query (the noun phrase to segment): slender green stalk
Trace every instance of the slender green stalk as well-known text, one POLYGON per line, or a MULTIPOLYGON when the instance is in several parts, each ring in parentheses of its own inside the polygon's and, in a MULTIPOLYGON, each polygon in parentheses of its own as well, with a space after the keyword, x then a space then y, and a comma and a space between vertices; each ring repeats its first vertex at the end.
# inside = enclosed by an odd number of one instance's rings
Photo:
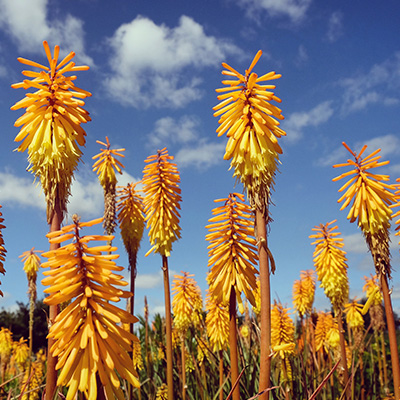
MULTIPOLYGON (((238 364, 237 336, 236 310, 236 295, 234 287, 232 285, 231 289, 229 307, 229 340, 230 346, 231 380, 233 386, 239 377, 238 364)), ((240 388, 238 383, 235 388, 232 394, 232 400, 240 400, 240 388)))
MULTIPOLYGON (((258 243, 259 260, 260 280, 261 313, 260 320, 261 335, 260 340, 260 369, 259 386, 258 393, 270 387, 271 361, 270 353, 271 341, 271 310, 270 287, 270 279, 269 260, 267 250, 266 219, 262 212, 257 209, 256 212, 256 219, 257 235, 256 239, 258 243)), ((269 397, 269 391, 258 397, 261 400, 267 400, 269 397)))
POLYGON ((339 333, 340 340, 341 360, 341 364, 343 372, 344 381, 343 385, 346 389, 345 390, 346 392, 345 397, 347 400, 351 398, 351 388, 348 384, 349 379, 349 375, 347 365, 346 347, 345 343, 344 332, 342 317, 342 312, 341 310, 337 312, 337 318, 339 333))
POLYGON ((170 287, 169 278, 168 263, 168 259, 164 254, 162 257, 162 266, 164 282, 165 309, 166 333, 166 340, 167 374, 168 400, 174 400, 173 379, 173 358, 172 335, 172 327, 171 304, 170 287))

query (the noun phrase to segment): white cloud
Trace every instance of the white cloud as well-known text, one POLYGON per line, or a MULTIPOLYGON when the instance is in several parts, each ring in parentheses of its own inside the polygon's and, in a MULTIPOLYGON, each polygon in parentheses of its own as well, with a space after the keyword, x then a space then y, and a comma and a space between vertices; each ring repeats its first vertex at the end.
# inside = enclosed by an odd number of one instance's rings
POLYGON ((162 287, 163 285, 163 274, 161 270, 158 273, 154 274, 141 274, 139 271, 136 278, 135 285, 136 289, 154 289, 158 287, 162 287))
POLYGON ((358 233, 343 236, 345 246, 344 249, 347 253, 366 254, 368 253, 368 247, 367 247, 365 239, 361 233, 362 232, 358 232, 358 233))
POLYGON ((310 5, 313 0, 242 0, 238 0, 239 5, 244 8, 248 16, 255 17, 260 11, 264 11, 271 17, 288 17, 292 22, 297 23, 303 20, 310 5))
POLYGON ((329 42, 335 42, 339 37, 343 35, 343 15, 341 12, 337 11, 333 13, 332 13, 329 20, 328 24, 328 28, 327 37, 329 42))
POLYGON ((173 108, 182 107, 190 102, 200 98, 203 94, 199 88, 201 81, 192 74, 186 73, 191 69, 195 71, 204 67, 217 66, 229 54, 241 54, 240 50, 232 43, 206 35, 202 26, 189 17, 181 16, 178 26, 171 28, 163 24, 158 25, 148 18, 139 16, 129 23, 121 25, 109 40, 112 51, 110 58, 112 74, 106 81, 107 89, 113 98, 123 104, 139 108, 156 107, 169 107, 173 108))
POLYGON ((184 147, 179 150, 176 155, 175 160, 179 167, 183 167, 194 166, 200 169, 205 169, 218 163, 223 159, 224 152, 226 144, 225 142, 217 143, 211 143, 204 140, 199 142, 196 146, 190 147, 184 147))
POLYGON ((39 52, 44 53, 42 45, 43 40, 47 40, 52 47, 56 44, 60 45, 61 55, 74 50, 77 54, 76 59, 86 64, 93 65, 92 59, 85 54, 83 22, 79 19, 68 14, 63 20, 49 20, 49 0, 15 0, 11 1, 7 0, 0 0, 1 13, 0 14, 0 28, 10 35, 13 40, 17 43, 19 51, 26 53, 35 53, 39 52))
POLYGON ((152 147, 163 147, 168 146, 169 143, 187 143, 196 140, 198 136, 197 132, 199 125, 199 121, 197 117, 193 116, 184 116, 179 119, 175 119, 171 117, 165 117, 158 120, 155 123, 154 131, 149 136, 148 144, 152 147))
POLYGON ((363 74, 359 73, 356 76, 344 79, 339 84, 345 88, 343 96, 342 108, 341 110, 344 115, 361 110, 372 104, 381 103, 387 106, 391 106, 399 103, 398 91, 400 87, 400 52, 396 52, 394 56, 380 64, 373 65, 369 71, 363 74))
POLYGON ((287 132, 287 140, 292 143, 297 141, 302 137, 304 129, 308 127, 315 127, 327 121, 332 116, 334 111, 331 105, 331 101, 326 101, 321 103, 309 111, 299 112, 292 113, 282 124, 283 129, 287 132))
POLYGON ((296 59, 296 64, 298 65, 302 65, 306 63, 308 59, 308 55, 305 47, 303 46, 305 45, 300 45, 298 49, 298 53, 296 59))
MULTIPOLYGON (((75 213, 79 215, 85 220, 92 218, 102 216, 104 209, 104 204, 103 191, 95 174, 87 172, 83 167, 79 174, 76 174, 71 186, 71 195, 67 206, 68 210, 68 215, 71 216, 75 213)), ((33 207, 45 211, 46 207, 45 199, 39 185, 33 183, 33 176, 29 177, 20 177, 7 170, 0 173, 0 194, 3 203, 8 202, 16 206, 33 207)), ((118 176, 118 185, 125 185, 130 182, 135 182, 139 180, 124 172, 122 176, 118 176)))

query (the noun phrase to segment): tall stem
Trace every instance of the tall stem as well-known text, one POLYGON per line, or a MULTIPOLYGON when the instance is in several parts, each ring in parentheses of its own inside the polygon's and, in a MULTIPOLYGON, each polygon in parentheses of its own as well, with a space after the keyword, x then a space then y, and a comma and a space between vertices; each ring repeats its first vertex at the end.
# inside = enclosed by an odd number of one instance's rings
MULTIPOLYGON (((129 311, 131 315, 134 315, 134 305, 135 287, 135 283, 137 272, 136 261, 137 263, 137 253, 133 251, 133 254, 129 254, 130 277, 130 290, 132 294, 132 296, 129 300, 129 311)), ((128 384, 128 400, 132 400, 133 396, 133 387, 129 382, 128 384)), ((133 334, 134 332, 134 323, 130 323, 130 333, 133 334)), ((128 354, 130 354, 130 358, 133 358, 133 351, 132 351, 128 354)), ((139 389, 139 394, 140 392, 140 387, 139 389)))
POLYGON ((173 368, 172 329, 171 304, 170 291, 169 277, 168 264, 168 259, 164 254, 162 257, 162 266, 164 282, 165 308, 166 334, 167 376, 168 396, 168 400, 174 400, 173 379, 173 368))
MULTIPOLYGON (((260 277, 260 298, 261 296, 260 327, 261 331, 260 338, 260 367, 259 392, 260 392, 270 387, 271 360, 270 356, 271 336, 271 310, 270 287, 270 279, 269 262, 267 250, 266 219, 262 212, 257 209, 256 212, 256 220, 258 248, 260 277)), ((267 400, 269 397, 269 391, 258 397, 261 400, 267 400)))
POLYGON ((346 387, 346 395, 345 395, 347 400, 350 399, 351 395, 351 387, 347 384, 349 379, 349 375, 347 365, 346 347, 345 344, 344 331, 342 317, 342 312, 340 309, 337 313, 337 318, 339 333, 340 342, 341 354, 341 362, 343 371, 344 381, 344 387, 346 387))
POLYGON ((182 400, 185 400, 186 398, 186 361, 185 342, 185 337, 183 333, 181 335, 181 349, 182 369, 182 400))
MULTIPOLYGON (((52 355, 50 350, 55 342, 55 338, 49 338, 48 340, 47 363, 47 367, 45 397, 46 400, 53 400, 57 385, 57 372, 56 370, 57 358, 52 355)), ((61 225, 63 218, 63 212, 61 211, 59 198, 57 197, 54 203, 54 212, 50 224, 50 232, 57 231, 61 229, 61 225)), ((58 305, 49 305, 49 318, 48 323, 49 329, 53 324, 58 313, 58 305)), ((55 250, 60 247, 60 243, 50 243, 50 250, 55 250)))
POLYGON ((386 274, 382 273, 380 277, 382 293, 383 294, 385 309, 389 339, 390 352, 391 356, 394 390, 395 399, 398 400, 400 399, 400 372, 399 355, 397 343, 396 331, 393 312, 392 304, 389 292, 387 276, 386 274))
POLYGON ((223 385, 224 380, 223 361, 223 352, 221 349, 219 352, 219 386, 220 390, 219 395, 219 400, 223 400, 224 398, 224 392, 222 387, 223 385))
MULTIPOLYGON (((233 286, 231 286, 230 298, 229 305, 229 332, 230 352, 231 374, 231 378, 232 386, 235 384, 239 376, 238 365, 237 340, 237 334, 236 311, 236 295, 235 290, 233 286)), ((237 384, 232 394, 232 400, 240 400, 240 389, 239 384, 237 384)))

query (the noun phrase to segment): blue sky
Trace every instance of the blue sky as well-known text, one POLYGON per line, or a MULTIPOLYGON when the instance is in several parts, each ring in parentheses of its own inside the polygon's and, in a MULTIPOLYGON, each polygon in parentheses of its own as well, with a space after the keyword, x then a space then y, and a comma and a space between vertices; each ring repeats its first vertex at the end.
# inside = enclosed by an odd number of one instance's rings
MULTIPOLYGON (((310 233, 314 226, 337 219, 348 256, 350 297, 362 297, 363 277, 373 272, 373 264, 358 227, 346 220, 347 211, 340 212, 337 202, 341 182, 331 182, 341 171, 332 168, 333 164, 346 161, 349 157, 341 142, 345 142, 357 152, 367 143, 369 152, 382 147, 381 155, 391 163, 379 171, 390 175, 393 183, 400 175, 400 27, 398 20, 400 5, 397 1, 361 1, 271 0, 139 1, 76 0, 65 2, 50 0, 0 0, 0 113, 2 142, 0 160, 0 202, 6 227, 3 233, 8 254, 5 263, 6 275, 0 277, 4 298, 0 298, 0 308, 13 308, 17 301, 27 302, 27 284, 19 255, 32 248, 48 250, 45 202, 27 169, 27 154, 13 151, 17 146, 14 139, 19 130, 12 125, 22 112, 9 110, 11 106, 25 95, 23 89, 11 89, 10 85, 21 80, 24 66, 17 61, 18 56, 46 63, 42 40, 48 40, 51 46, 59 44, 63 54, 74 50, 78 63, 90 65, 89 71, 79 73, 76 85, 92 93, 85 106, 93 120, 86 125, 87 141, 83 157, 75 176, 69 208, 69 223, 72 213, 78 213, 84 221, 101 216, 103 211, 103 195, 96 176, 91 170, 93 156, 99 152, 98 140, 104 141, 107 135, 113 147, 125 147, 124 174, 118 182, 122 185, 141 178, 145 158, 166 146, 175 159, 181 175, 182 203, 181 221, 182 239, 174 244, 169 266, 172 273, 191 272, 205 294, 208 256, 205 227, 215 205, 213 200, 243 189, 240 185, 236 186, 228 162, 223 160, 226 138, 216 136, 217 118, 213 117, 212 107, 218 103, 215 89, 221 86, 221 62, 226 62, 241 72, 245 70, 258 50, 264 52, 254 71, 259 75, 272 71, 283 74, 274 93, 282 99, 281 107, 285 118, 281 125, 288 135, 280 140, 283 153, 273 195, 272 218, 268 241, 278 269, 271 279, 272 296, 291 308, 293 283, 302 270, 313 268, 310 233)), ((136 305, 137 313, 142 313, 144 295, 153 313, 163 311, 163 293, 160 256, 143 257, 150 247, 146 231, 139 254, 136 305)), ((398 237, 392 239, 393 301, 395 309, 400 313, 400 263, 398 237)), ((117 231, 115 242, 120 256, 118 264, 127 267, 127 257, 117 231)), ((323 310, 329 307, 322 290, 317 289, 315 307, 323 310)), ((39 298, 44 287, 38 284, 39 298)))

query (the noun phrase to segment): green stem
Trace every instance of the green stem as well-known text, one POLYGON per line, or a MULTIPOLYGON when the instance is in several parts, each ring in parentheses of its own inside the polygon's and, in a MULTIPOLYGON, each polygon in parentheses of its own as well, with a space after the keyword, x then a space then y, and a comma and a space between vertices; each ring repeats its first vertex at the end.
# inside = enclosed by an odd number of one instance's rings
MULTIPOLYGON (((231 381, 233 386, 239 377, 238 364, 237 336, 236 310, 236 293, 233 285, 231 288, 229 306, 229 332, 230 352, 231 374, 231 381)), ((239 384, 237 384, 232 394, 232 400, 240 400, 240 389, 239 384)))

